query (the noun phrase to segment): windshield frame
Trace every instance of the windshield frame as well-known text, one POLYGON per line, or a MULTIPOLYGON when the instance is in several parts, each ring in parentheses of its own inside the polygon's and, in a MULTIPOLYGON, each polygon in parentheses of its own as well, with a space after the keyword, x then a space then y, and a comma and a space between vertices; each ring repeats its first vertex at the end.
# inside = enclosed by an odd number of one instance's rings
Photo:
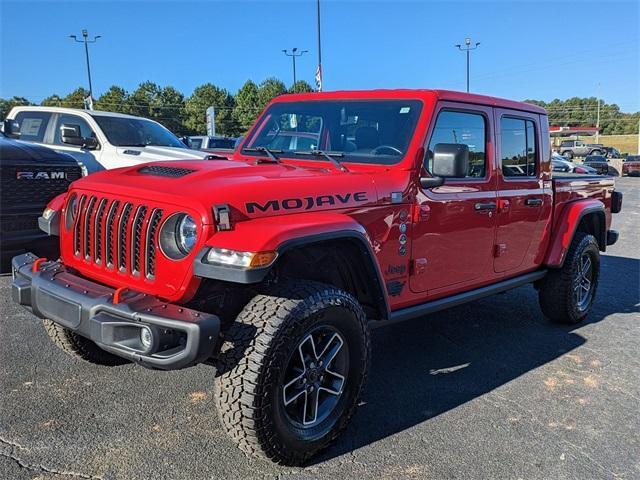
MULTIPOLYGON (((255 123, 253 128, 247 133, 240 147, 237 152, 243 156, 252 157, 264 157, 265 153, 246 150, 257 146, 253 144, 267 124, 273 117, 270 110, 288 104, 331 103, 353 104, 376 103, 401 103, 416 109, 416 115, 411 126, 411 131, 405 148, 402 154, 397 156, 387 155, 379 155, 381 161, 374 161, 376 155, 359 155, 348 151, 337 149, 332 146, 331 151, 345 154, 340 159, 340 163, 374 166, 379 167, 388 167, 397 165, 404 161, 412 150, 412 145, 415 140, 416 134, 420 128, 425 109, 424 99, 417 97, 400 97, 344 98, 326 97, 328 98, 282 100, 276 101, 267 106, 255 123)), ((279 159, 310 162, 327 162, 321 155, 313 156, 298 153, 294 150, 286 150, 278 154, 279 159)), ((325 120, 323 118, 319 136, 324 136, 325 120)), ((299 132, 307 135, 311 132, 299 132)), ((318 147, 317 151, 325 150, 318 147)))
POLYGON ((171 148, 181 148, 188 149, 188 147, 172 132, 161 124, 152 120, 140 117, 108 115, 93 114, 92 116, 99 128, 110 144, 116 147, 126 147, 143 148, 147 146, 171 148), (103 122, 104 121, 110 122, 114 120, 125 122, 138 122, 151 125, 154 129, 158 129, 169 138, 173 140, 175 144, 166 145, 157 143, 151 143, 143 145, 135 144, 123 144, 120 142, 116 142, 117 139, 113 137, 113 132, 108 130, 103 122))

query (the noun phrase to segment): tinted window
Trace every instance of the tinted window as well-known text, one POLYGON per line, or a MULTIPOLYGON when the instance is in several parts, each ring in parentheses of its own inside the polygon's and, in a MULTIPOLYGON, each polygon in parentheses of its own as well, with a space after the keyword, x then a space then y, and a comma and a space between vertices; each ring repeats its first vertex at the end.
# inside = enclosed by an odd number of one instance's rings
POLYGON ((501 118, 501 153, 502 169, 504 177, 525 176, 532 176, 536 174, 537 152, 535 138, 535 127, 533 121, 506 117, 501 118))
POLYGON ((115 146, 132 146, 144 147, 149 145, 154 146, 163 146, 181 148, 188 148, 174 134, 162 126, 154 122, 138 118, 122 117, 99 115, 94 115, 93 118, 96 121, 111 144, 115 146))
POLYGON ((88 138, 92 137, 95 138, 95 134, 85 120, 78 116, 74 115, 63 114, 58 117, 56 124, 53 143, 59 145, 63 145, 61 138, 61 130, 62 125, 66 124, 71 125, 78 125, 80 128, 80 135, 84 138, 88 138))
MULTIPOLYGON (((265 155, 249 151, 246 148, 263 147, 286 150, 288 155, 296 156, 295 151, 318 149, 337 151, 344 155, 343 161, 380 164, 395 164, 404 156, 411 140, 421 109, 421 102, 413 100, 321 100, 298 102, 279 102, 271 105, 257 124, 258 126, 242 152, 249 155, 265 155)), ((318 158, 299 155, 300 160, 318 158)))
POLYGON ((43 142, 48 123, 51 116, 51 112, 19 112, 15 118, 20 127, 20 140, 38 142, 43 142))
POLYGON ((640 161, 640 156, 636 155, 630 155, 626 157, 625 162, 633 162, 640 161))
POLYGON ((193 149, 200 149, 202 145, 203 140, 201 139, 200 139, 193 138, 189 139, 189 147, 193 149))
POLYGON ((209 145, 209 149, 210 148, 231 149, 234 148, 235 143, 235 139, 230 138, 228 139, 224 138, 226 139, 210 139, 209 145))
POLYGON ((568 147, 573 146, 573 142, 571 141, 564 141, 561 143, 561 147, 568 147))
POLYGON ((484 115, 464 112, 441 111, 438 116, 428 148, 425 167, 427 171, 432 172, 433 151, 436 145, 442 143, 467 144, 469 150, 469 169, 466 177, 480 178, 484 177, 486 172, 486 130, 484 115))

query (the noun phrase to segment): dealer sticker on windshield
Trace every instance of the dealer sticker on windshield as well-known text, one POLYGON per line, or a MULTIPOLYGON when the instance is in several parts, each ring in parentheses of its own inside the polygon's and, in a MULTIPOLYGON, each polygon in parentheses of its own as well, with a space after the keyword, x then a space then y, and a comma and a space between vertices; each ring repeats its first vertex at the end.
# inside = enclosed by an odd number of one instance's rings
POLYGON ((410 109, 410 107, 402 107, 399 112, 400 114, 404 114, 409 113, 410 109))

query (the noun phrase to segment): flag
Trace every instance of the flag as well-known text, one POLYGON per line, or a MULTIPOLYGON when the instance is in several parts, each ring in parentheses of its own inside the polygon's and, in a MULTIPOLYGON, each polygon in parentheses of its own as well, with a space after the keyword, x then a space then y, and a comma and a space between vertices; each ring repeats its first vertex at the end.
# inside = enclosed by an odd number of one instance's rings
POLYGON ((322 91, 322 69, 321 64, 319 64, 316 71, 315 78, 316 85, 317 89, 318 92, 322 91))

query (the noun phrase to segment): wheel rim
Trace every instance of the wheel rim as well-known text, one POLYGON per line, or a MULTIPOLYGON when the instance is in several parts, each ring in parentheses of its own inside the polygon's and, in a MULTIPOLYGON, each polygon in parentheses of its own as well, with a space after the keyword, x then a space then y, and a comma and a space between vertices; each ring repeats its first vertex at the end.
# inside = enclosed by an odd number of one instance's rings
POLYGON ((576 303, 576 307, 581 311, 586 310, 590 304, 593 293, 594 279, 594 275, 593 262, 589 254, 583 253, 580 260, 574 281, 574 298, 576 303))
POLYGON ((284 407, 287 417, 294 425, 305 429, 315 427, 324 421, 335 409, 345 389, 349 364, 347 345, 343 337, 334 327, 322 326, 315 329, 301 340, 292 354, 287 365, 281 390, 284 407))

